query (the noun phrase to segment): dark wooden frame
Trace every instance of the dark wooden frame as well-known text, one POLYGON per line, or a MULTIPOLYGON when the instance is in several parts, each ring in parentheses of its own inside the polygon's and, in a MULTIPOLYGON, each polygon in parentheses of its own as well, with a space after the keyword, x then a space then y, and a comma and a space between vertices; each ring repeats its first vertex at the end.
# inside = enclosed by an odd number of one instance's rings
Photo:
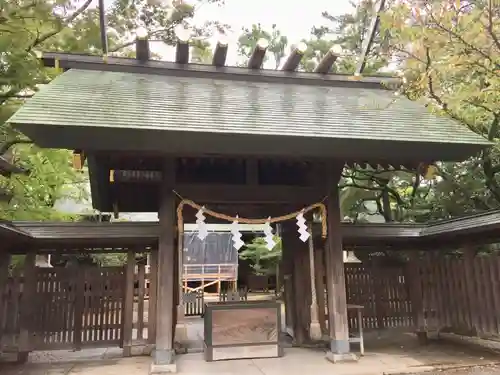
POLYGON ((281 322, 281 304, 277 302, 267 301, 237 301, 235 302, 210 302, 205 305, 204 326, 204 342, 205 360, 209 362, 213 361, 213 349, 218 348, 244 347, 255 346, 266 346, 277 345, 278 358, 284 356, 283 347, 280 342, 281 322), (212 317, 213 311, 255 309, 257 308, 267 308, 265 309, 275 308, 277 317, 277 340, 274 342, 261 342, 255 343, 235 344, 213 345, 212 326, 212 317))

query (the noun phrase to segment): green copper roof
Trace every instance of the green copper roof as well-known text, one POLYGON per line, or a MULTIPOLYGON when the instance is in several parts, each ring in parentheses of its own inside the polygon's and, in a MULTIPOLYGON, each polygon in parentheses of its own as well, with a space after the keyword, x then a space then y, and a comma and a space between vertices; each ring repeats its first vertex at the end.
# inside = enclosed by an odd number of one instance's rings
POLYGON ((408 143, 461 145, 469 147, 468 154, 491 144, 483 138, 470 131, 466 127, 447 118, 431 114, 424 106, 400 97, 396 98, 391 91, 380 89, 311 86, 307 85, 263 83, 113 72, 69 70, 44 88, 31 99, 10 119, 11 123, 44 147, 62 147, 75 148, 76 139, 71 139, 71 131, 76 127, 153 130, 167 132, 271 136, 280 137, 299 137, 329 140, 348 140, 399 141, 408 143), (52 127, 51 139, 34 126, 52 127), (55 127, 61 127, 60 137, 55 132, 55 127), (60 138, 67 139, 66 147, 60 138))

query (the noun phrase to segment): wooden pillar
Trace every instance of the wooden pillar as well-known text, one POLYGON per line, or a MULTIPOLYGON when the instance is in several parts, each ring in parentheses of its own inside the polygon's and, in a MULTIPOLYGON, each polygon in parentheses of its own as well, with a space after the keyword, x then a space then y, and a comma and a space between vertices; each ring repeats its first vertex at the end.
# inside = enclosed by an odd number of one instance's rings
POLYGON ((32 249, 26 254, 24 265, 23 280, 23 290, 21 299, 20 314, 20 327, 19 344, 18 361, 23 363, 27 361, 29 352, 33 349, 32 344, 31 336, 33 328, 32 325, 34 304, 36 304, 36 295, 37 279, 35 263, 36 255, 36 249, 32 249))
POLYGON ((293 296, 290 300, 290 304, 285 307, 290 310, 291 317, 293 324, 293 335, 295 344, 300 346, 309 341, 309 328, 311 320, 310 310, 311 300, 311 291, 309 265, 308 245, 300 240, 295 222, 290 221, 282 224, 282 239, 284 251, 290 252, 287 256, 291 257, 291 292, 293 296))
POLYGON ((176 233, 177 243, 177 262, 178 266, 177 271, 178 289, 177 294, 177 322, 184 321, 184 306, 183 297, 184 291, 183 282, 183 278, 184 250, 184 228, 178 228, 178 232, 176 233))
POLYGON ((8 280, 8 271, 11 259, 11 255, 6 252, 0 252, 0 343, 2 339, 2 331, 4 327, 4 322, 2 321, 3 313, 5 309, 6 300, 4 300, 5 296, 5 290, 8 280))
POLYGON ((408 281, 410 298, 412 311, 413 323, 414 327, 419 343, 424 344, 428 343, 427 336, 427 329, 425 321, 422 285, 420 260, 417 251, 411 251, 409 262, 407 265, 406 273, 408 276, 408 281))
MULTIPOLYGON (((327 334, 326 321, 326 310, 325 291, 324 252, 324 246, 323 246, 315 250, 315 265, 316 285, 316 289, 318 308, 318 316, 319 322, 321 329, 323 335, 327 334)), ((314 243, 317 243, 316 238, 314 243)))
POLYGON ((168 159, 164 164, 160 194, 159 223, 160 229, 158 254, 157 281, 156 341, 154 354, 154 358, 151 369, 151 373, 170 373, 176 371, 175 363, 174 342, 174 311, 177 307, 175 303, 175 293, 178 288, 178 284, 175 277, 177 265, 175 251, 175 195, 173 191, 175 175, 175 167, 174 160, 168 159))
POLYGON ((312 231, 312 224, 308 224, 308 229, 310 236, 308 240, 309 254, 309 272, 310 276, 311 296, 311 301, 310 310, 311 320, 309 330, 309 337, 313 340, 322 340, 322 335, 321 326, 319 320, 319 313, 317 293, 316 286, 316 274, 315 253, 315 249, 313 236, 312 231))
POLYGON ((333 362, 356 360, 356 357, 350 353, 348 322, 346 291, 344 270, 342 240, 341 227, 341 216, 339 200, 338 184, 341 168, 330 166, 328 173, 328 191, 327 208, 328 234, 326 244, 326 273, 328 297, 328 312, 330 347, 330 351, 327 355, 327 359, 333 362))
POLYGON ((157 296, 158 264, 158 249, 152 249, 150 256, 150 271, 149 290, 148 313, 148 342, 150 345, 154 345, 156 341, 156 326, 157 296))
POLYGON ((135 251, 129 250, 127 255, 126 276, 125 278, 126 282, 124 309, 123 344, 123 355, 126 357, 131 356, 132 345, 133 327, 133 319, 134 297, 135 266, 136 265, 135 258, 135 251))
MULTIPOLYGON (((293 291, 292 277, 293 263, 292 249, 284 246, 282 248, 282 270, 283 278, 284 294, 283 298, 285 306, 285 327, 288 334, 292 335, 293 327, 294 324, 293 319, 292 307, 294 303, 295 295, 293 291)), ((283 234, 281 231, 282 240, 283 242, 283 234)))

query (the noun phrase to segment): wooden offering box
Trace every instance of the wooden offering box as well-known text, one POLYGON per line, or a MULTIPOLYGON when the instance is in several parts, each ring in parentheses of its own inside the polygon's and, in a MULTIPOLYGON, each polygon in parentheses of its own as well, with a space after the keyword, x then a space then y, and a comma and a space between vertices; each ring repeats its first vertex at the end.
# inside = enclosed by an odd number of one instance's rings
POLYGON ((272 301, 237 301, 233 302, 222 302, 206 303, 204 324, 205 361, 211 361, 235 359, 281 357, 284 353, 279 341, 281 325, 281 311, 280 304, 272 301))

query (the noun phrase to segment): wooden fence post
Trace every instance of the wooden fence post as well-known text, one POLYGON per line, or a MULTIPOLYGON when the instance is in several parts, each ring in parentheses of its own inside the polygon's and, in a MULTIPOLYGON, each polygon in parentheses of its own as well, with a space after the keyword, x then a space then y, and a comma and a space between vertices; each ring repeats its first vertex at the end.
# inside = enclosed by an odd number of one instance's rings
POLYGON ((74 336, 73 343, 75 350, 81 350, 82 344, 82 340, 83 328, 85 304, 86 292, 86 281, 87 277, 85 268, 81 266, 76 265, 72 266, 74 270, 75 275, 79 275, 78 276, 74 285, 74 336))
POLYGON ((408 276, 408 285, 411 303, 411 311, 413 319, 413 324, 419 343, 423 344, 427 344, 428 340, 427 328, 425 322, 421 273, 421 268, 419 256, 417 251, 412 251, 410 254, 410 260, 406 268, 406 272, 408 276))
POLYGON ((126 268, 126 278, 125 276, 126 284, 125 290, 124 311, 123 336, 123 355, 126 357, 131 356, 132 343, 133 323, 134 292, 135 270, 135 253, 133 250, 129 250, 128 252, 126 268))
POLYGON ((479 312, 478 310, 480 303, 477 293, 477 285, 476 274, 474 269, 475 255, 475 249, 471 247, 466 247, 468 248, 464 248, 465 268, 465 279, 468 305, 469 309, 470 320, 474 334, 478 334, 480 330, 479 312))
POLYGON ((0 351, 1 349, 2 336, 5 326, 5 322, 3 321, 6 302, 5 295, 5 291, 8 279, 8 271, 10 263, 11 257, 10 253, 0 253, 0 351))
POLYGON ((385 305, 384 296, 385 292, 383 282, 383 275, 381 271, 380 263, 379 259, 375 258, 371 263, 370 272, 373 281, 375 301, 375 306, 377 325, 377 329, 384 329, 385 327, 384 319, 385 313, 385 305))
POLYGON ((32 341, 30 336, 33 334, 33 326, 31 323, 33 319, 33 308, 36 303, 35 294, 36 296, 37 278, 35 262, 36 254, 36 250, 30 249, 25 257, 23 277, 23 289, 20 310, 20 329, 18 355, 18 362, 23 363, 27 361, 29 352, 32 350, 32 341))

